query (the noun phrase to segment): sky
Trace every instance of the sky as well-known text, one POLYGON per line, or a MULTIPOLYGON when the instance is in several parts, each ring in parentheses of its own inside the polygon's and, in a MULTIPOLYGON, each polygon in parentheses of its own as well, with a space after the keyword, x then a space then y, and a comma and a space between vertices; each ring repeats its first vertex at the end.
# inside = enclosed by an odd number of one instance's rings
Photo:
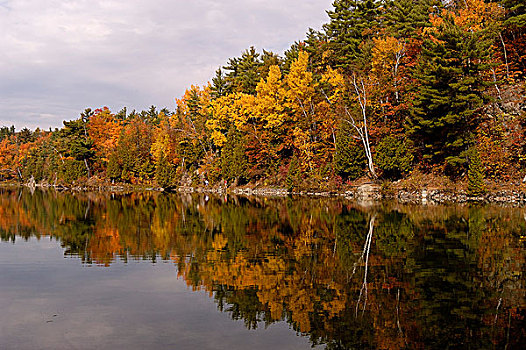
POLYGON ((143 110, 153 106, 175 110, 175 98, 179 98, 190 85, 205 85, 213 77, 215 70, 226 63, 228 58, 240 56, 245 49, 253 46, 259 51, 265 49, 281 54, 296 41, 304 39, 308 28, 318 29, 329 20, 325 10, 331 9, 332 0, 103 0, 0 0, 0 125, 48 129, 62 126, 62 121, 76 119, 85 108, 109 107, 115 113, 125 106, 129 109, 143 110))

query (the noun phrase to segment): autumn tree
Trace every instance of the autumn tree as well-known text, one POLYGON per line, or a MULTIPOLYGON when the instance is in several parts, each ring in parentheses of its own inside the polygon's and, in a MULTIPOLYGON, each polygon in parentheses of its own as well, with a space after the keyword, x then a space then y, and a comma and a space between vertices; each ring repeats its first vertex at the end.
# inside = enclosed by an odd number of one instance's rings
POLYGON ((505 8, 505 17, 503 23, 503 29, 499 36, 502 47, 506 67, 507 78, 513 78, 516 73, 523 77, 526 75, 526 6, 522 0, 501 0, 497 1, 505 8))
POLYGON ((139 117, 135 117, 124 127, 115 150, 110 156, 108 167, 108 171, 111 177, 132 183, 147 182, 153 177, 154 167, 150 151, 153 140, 153 128, 139 117))
POLYGON ((175 136, 178 143, 176 152, 181 163, 182 169, 187 170, 194 171, 198 169, 202 162, 211 157, 213 143, 210 137, 210 129, 206 127, 207 121, 209 118, 209 108, 212 98, 208 87, 202 88, 195 86, 191 86, 180 99, 176 99, 177 109, 170 122, 175 132, 175 136))
POLYGON ((160 119, 159 125, 154 126, 154 130, 153 139, 150 152, 151 150, 152 159, 156 168, 155 173, 155 178, 158 184, 162 187, 172 187, 177 181, 176 170, 182 161, 179 154, 179 142, 181 139, 178 135, 179 131, 177 128, 177 119, 173 116, 167 115, 160 111, 158 117, 159 121, 160 119))
POLYGON ((104 108, 95 110, 88 118, 86 126, 89 136, 93 142, 96 155, 100 163, 98 165, 99 170, 103 170, 106 166, 112 153, 116 148, 122 128, 122 121, 116 118, 106 106, 104 108))

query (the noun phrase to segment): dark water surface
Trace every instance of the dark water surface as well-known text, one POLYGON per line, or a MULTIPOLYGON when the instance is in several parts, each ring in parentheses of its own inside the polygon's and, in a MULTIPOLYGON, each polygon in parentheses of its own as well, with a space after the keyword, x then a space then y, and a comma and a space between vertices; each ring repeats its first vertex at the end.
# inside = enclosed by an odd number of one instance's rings
POLYGON ((153 193, 121 195, 80 193, 33 192, 0 189, 0 349, 308 349, 312 347, 334 349, 525 349, 526 340, 526 295, 525 276, 526 208, 516 208, 402 205, 390 203, 367 205, 336 199, 281 199, 187 196, 153 193))

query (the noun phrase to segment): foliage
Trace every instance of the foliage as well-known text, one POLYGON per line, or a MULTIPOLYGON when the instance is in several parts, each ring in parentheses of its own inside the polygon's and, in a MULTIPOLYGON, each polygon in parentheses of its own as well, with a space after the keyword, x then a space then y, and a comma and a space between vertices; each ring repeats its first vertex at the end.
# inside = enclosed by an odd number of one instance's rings
POLYGON ((411 150, 406 141, 398 139, 392 136, 385 136, 379 143, 376 149, 376 163, 378 168, 382 170, 384 177, 392 179, 397 179, 408 173, 412 168, 413 157, 411 150))
POLYGON ((244 152, 245 148, 244 142, 241 133, 232 125, 228 133, 226 142, 221 153, 221 163, 222 175, 225 180, 230 181, 234 180, 237 185, 247 180, 247 163, 246 156, 244 152))
POLYGON ((470 148, 469 157, 468 180, 468 186, 467 191, 468 195, 473 196, 478 196, 483 195, 486 191, 484 180, 484 171, 477 147, 474 146, 470 148))
POLYGON ((353 180, 363 175, 366 164, 365 154, 362 147, 359 142, 350 136, 350 127, 344 123, 341 125, 336 134, 336 153, 334 157, 334 166, 335 172, 343 178, 353 180))
POLYGON ((158 163, 156 167, 155 174, 155 179, 158 185, 163 188, 168 188, 172 187, 177 184, 175 180, 176 176, 176 170, 174 166, 170 164, 166 156, 162 156, 158 163))
POLYGON ((434 26, 429 30, 422 47, 422 54, 417 69, 416 78, 419 84, 408 130, 421 154, 424 159, 433 163, 444 164, 454 175, 465 163, 465 153, 470 142, 472 126, 475 121, 477 109, 483 105, 484 85, 482 74, 488 67, 487 63, 490 45, 487 29, 471 30, 468 23, 464 26, 458 25, 454 15, 444 11, 443 17, 435 17, 434 26))

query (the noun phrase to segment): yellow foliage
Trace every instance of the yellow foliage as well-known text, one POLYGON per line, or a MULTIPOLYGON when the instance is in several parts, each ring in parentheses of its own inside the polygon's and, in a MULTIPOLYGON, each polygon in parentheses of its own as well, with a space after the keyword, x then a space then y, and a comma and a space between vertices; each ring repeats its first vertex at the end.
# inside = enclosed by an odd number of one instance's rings
POLYGON ((279 127, 284 121, 286 117, 284 110, 284 103, 283 98, 284 92, 281 79, 281 72, 278 66, 275 65, 270 67, 269 73, 266 81, 262 79, 258 84, 256 89, 257 95, 255 102, 255 116, 265 122, 263 125, 264 128, 272 128, 279 127))
POLYGON ((404 44, 397 39, 393 37, 387 37, 383 38, 373 38, 374 46, 372 50, 372 72, 379 76, 384 76, 389 75, 392 71, 396 62, 396 55, 401 53, 404 49, 404 44))
POLYGON ((326 71, 322 76, 322 82, 328 84, 331 88, 331 93, 326 96, 330 103, 332 104, 336 103, 341 100, 344 94, 345 90, 345 80, 342 74, 336 70, 329 67, 326 71))
POLYGON ((308 68, 308 54, 303 51, 299 53, 298 57, 291 65, 289 73, 285 79, 285 84, 287 88, 286 95, 287 101, 286 106, 301 114, 305 114, 310 105, 315 92, 315 83, 313 79, 313 74, 307 70, 308 68))
POLYGON ((458 26, 470 31, 479 31, 489 26, 494 25, 497 20, 503 15, 503 9, 494 2, 486 3, 482 0, 464 0, 465 7, 461 8, 455 16, 454 14, 454 23, 458 26))
POLYGON ((208 107, 209 117, 206 123, 206 127, 212 131, 211 138, 214 143, 217 147, 222 147, 226 139, 225 135, 232 123, 237 128, 235 129, 241 130, 253 113, 255 102, 254 96, 238 92, 221 97, 212 101, 208 107))

